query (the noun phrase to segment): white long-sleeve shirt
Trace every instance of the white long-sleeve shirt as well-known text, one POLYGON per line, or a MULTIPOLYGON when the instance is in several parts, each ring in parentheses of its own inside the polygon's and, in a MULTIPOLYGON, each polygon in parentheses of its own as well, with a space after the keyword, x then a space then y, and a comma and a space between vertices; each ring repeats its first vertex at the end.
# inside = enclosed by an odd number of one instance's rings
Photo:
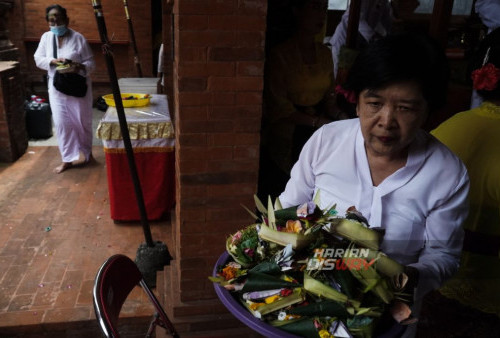
MULTIPOLYGON (((69 30, 62 46, 59 46, 56 38, 57 54, 57 58, 63 58, 70 59, 75 62, 82 63, 85 67, 85 71, 81 71, 79 75, 88 76, 92 73, 95 68, 95 63, 92 51, 87 41, 83 35, 71 29, 67 29, 69 30)), ((45 32, 42 36, 38 47, 34 55, 34 59, 37 66, 39 68, 47 71, 49 78, 52 78, 55 72, 55 66, 51 66, 50 63, 54 58, 53 49, 54 34, 51 32, 45 32)))
POLYGON ((336 203, 339 214, 343 215, 349 206, 355 206, 368 220, 370 226, 386 229, 380 249, 401 264, 413 266, 419 270, 419 285, 415 296, 418 300, 429 291, 437 288, 457 271, 463 240, 462 224, 467 215, 468 209, 467 198, 469 187, 469 181, 466 169, 462 162, 442 144, 426 132, 420 130, 410 148, 407 163, 377 186, 373 186, 361 131, 358 118, 330 123, 320 128, 305 145, 299 158, 292 170, 290 179, 285 190, 279 198, 284 208, 311 201, 316 192, 320 190, 321 209, 329 207, 336 203))

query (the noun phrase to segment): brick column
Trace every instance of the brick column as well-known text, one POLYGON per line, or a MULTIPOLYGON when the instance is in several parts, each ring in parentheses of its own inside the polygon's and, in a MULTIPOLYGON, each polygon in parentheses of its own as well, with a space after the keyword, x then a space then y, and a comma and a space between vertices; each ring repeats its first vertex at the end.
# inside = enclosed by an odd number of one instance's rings
POLYGON ((12 162, 16 160, 25 153, 28 145, 28 141, 25 124, 25 120, 23 86, 20 70, 20 66, 18 62, 4 61, 0 61, 0 162, 12 162))
POLYGON ((212 283, 206 278, 211 274, 215 262, 225 249, 225 239, 231 233, 251 223, 253 218, 240 206, 254 207, 253 195, 257 191, 264 60, 264 52, 267 6, 267 0, 176 0, 174 8, 174 86, 173 103, 176 125, 176 170, 177 189, 174 231, 175 240, 174 259, 167 277, 170 281, 166 299, 172 315, 182 330, 193 332, 211 329, 227 329, 242 325, 224 307, 216 297, 212 283))

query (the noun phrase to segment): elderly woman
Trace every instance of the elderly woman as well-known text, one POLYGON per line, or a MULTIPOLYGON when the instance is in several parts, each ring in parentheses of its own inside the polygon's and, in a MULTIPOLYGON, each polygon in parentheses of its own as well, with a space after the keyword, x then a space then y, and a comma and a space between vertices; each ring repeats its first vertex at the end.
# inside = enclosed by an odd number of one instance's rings
POLYGON ((360 53, 351 70, 345 89, 353 92, 357 99, 356 111, 359 118, 330 123, 319 129, 305 145, 293 169, 285 190, 279 197, 284 208, 311 201, 316 192, 320 191, 322 209, 337 203, 337 210, 342 213, 352 206, 362 213, 372 228, 382 228, 385 233, 380 248, 392 258, 404 265, 416 286, 414 313, 418 313, 421 297, 429 291, 437 288, 457 271, 463 239, 462 223, 467 215, 467 199, 469 181, 466 169, 460 160, 440 142, 421 129, 428 115, 443 104, 446 93, 448 75, 444 53, 430 40, 422 36, 405 34, 387 37, 370 44, 360 53))
POLYGON ((65 9, 59 5, 52 5, 46 8, 46 17, 50 31, 43 34, 38 47, 34 55, 35 62, 38 67, 47 71, 49 79, 48 84, 48 94, 56 130, 59 148, 62 158, 62 163, 54 169, 55 173, 60 173, 76 164, 85 164, 92 160, 92 89, 89 74, 94 70, 95 66, 92 52, 87 41, 80 33, 68 28, 69 20, 65 9), (57 65, 68 64, 67 72, 78 73, 86 78, 87 90, 84 97, 70 96, 59 91, 52 85, 57 65), (79 161, 81 152, 83 159, 79 161))

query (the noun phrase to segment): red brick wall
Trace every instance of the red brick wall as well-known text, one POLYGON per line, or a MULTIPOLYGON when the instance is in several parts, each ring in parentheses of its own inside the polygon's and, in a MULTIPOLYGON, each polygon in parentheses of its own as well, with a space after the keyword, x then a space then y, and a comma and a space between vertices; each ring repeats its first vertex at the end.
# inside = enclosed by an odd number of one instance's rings
MULTIPOLYGON (((94 83, 102 82, 107 83, 109 78, 104 57, 101 51, 101 43, 94 14, 90 0, 63 0, 59 1, 47 0, 16 0, 14 7, 10 12, 8 17, 9 37, 13 44, 20 49, 20 57, 21 67, 28 89, 31 83, 41 82, 44 72, 36 67, 32 56, 38 45, 40 36, 49 29, 45 19, 45 8, 53 3, 57 3, 66 8, 70 22, 69 26, 84 35, 91 44, 96 60, 97 67, 92 77, 94 83)), ((135 68, 133 47, 129 38, 128 27, 122 0, 108 0, 101 1, 109 39, 113 41, 113 47, 116 71, 118 78, 125 77, 137 77, 137 73, 135 68)), ((151 1, 129 0, 128 4, 130 16, 132 20, 144 78, 153 76, 151 17, 151 1)))
POLYGON ((264 51, 267 5, 267 0, 176 0, 174 9, 175 39, 174 48, 174 104, 176 127, 176 159, 177 187, 175 257, 176 275, 173 276, 170 304, 174 303, 174 313, 187 316, 201 312, 206 315, 221 311, 212 284, 207 278, 211 273, 215 262, 225 249, 225 238, 231 233, 249 224, 253 221, 241 205, 253 208, 253 195, 257 189, 263 80, 264 51), (206 301, 205 307, 193 307, 192 302, 206 301))

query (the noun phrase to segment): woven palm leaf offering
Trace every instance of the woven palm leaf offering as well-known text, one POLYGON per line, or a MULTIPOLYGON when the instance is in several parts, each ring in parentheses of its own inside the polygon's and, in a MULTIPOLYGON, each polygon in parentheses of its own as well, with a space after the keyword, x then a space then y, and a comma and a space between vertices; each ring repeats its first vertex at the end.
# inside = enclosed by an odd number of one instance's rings
POLYGON ((226 248, 230 258, 217 268, 209 279, 231 295, 230 300, 249 313, 251 318, 261 325, 302 337, 371 337, 387 331, 387 325, 392 328, 413 322, 410 309, 413 291, 408 284, 405 268, 379 250, 382 234, 368 226, 366 219, 354 208, 350 209, 344 217, 338 215, 335 205, 323 210, 319 208, 319 192, 313 201, 289 208, 282 208, 278 198, 273 205, 269 197, 267 208, 255 195, 256 214, 245 208, 257 222, 240 230, 226 238, 226 248))
POLYGON ((305 248, 316 239, 320 229, 329 222, 332 215, 330 213, 334 208, 324 211, 319 208, 315 202, 309 202, 304 204, 283 209, 278 198, 273 206, 271 199, 268 197, 268 206, 266 209, 257 196, 254 196, 257 208, 261 214, 261 219, 259 233, 259 237, 266 241, 275 243, 282 246, 291 245, 293 249, 298 250, 305 248))
POLYGON ((259 258, 263 258, 261 251, 257 252, 259 245, 259 240, 257 231, 256 224, 253 224, 229 236, 226 241, 226 249, 227 251, 237 263, 244 267, 252 266, 259 258))

